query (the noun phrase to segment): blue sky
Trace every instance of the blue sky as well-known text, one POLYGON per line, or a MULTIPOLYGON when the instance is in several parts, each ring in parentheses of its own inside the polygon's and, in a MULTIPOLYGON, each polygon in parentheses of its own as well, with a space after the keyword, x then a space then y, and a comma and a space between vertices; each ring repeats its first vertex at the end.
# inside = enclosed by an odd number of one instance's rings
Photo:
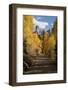
POLYGON ((33 17, 38 21, 47 22, 48 23, 47 30, 50 29, 51 30, 55 20, 56 20, 56 16, 40 16, 37 15, 33 17))

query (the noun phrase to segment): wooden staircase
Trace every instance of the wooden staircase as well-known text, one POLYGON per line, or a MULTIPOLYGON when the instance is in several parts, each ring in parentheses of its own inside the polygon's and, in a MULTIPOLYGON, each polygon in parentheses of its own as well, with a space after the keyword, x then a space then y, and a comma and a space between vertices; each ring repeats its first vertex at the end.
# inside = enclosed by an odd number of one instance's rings
POLYGON ((44 56, 33 56, 33 63, 27 70, 22 73, 25 74, 35 74, 48 73, 56 73, 57 71, 57 62, 56 58, 54 58, 50 59, 44 56))

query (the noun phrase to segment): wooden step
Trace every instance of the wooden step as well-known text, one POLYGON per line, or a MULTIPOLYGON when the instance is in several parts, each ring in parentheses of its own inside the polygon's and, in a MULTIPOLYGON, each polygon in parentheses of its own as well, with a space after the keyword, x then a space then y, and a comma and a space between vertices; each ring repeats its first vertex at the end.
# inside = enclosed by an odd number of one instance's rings
POLYGON ((51 59, 47 57, 43 56, 34 56, 32 57, 33 59, 32 60, 33 62, 31 66, 25 71, 24 70, 23 74, 33 74, 46 73, 56 73, 57 71, 57 62, 56 58, 51 59))
POLYGON ((57 66, 55 65, 49 65, 37 66, 36 65, 31 67, 25 72, 23 73, 26 74, 31 74, 44 73, 56 73, 57 71, 57 66))
POLYGON ((44 64, 46 65, 47 64, 55 64, 56 63, 56 59, 51 59, 53 60, 49 59, 45 59, 47 58, 43 59, 33 59, 33 64, 38 64, 36 65, 41 64, 39 65, 44 64))

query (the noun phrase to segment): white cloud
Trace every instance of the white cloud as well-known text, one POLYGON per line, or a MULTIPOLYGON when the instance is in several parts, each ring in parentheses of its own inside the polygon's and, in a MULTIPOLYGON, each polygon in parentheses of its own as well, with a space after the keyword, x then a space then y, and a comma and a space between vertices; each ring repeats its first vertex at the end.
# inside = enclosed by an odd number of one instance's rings
POLYGON ((51 23, 52 28, 53 27, 53 23, 51 23))
POLYGON ((33 19, 33 24, 39 26, 39 28, 44 29, 48 26, 48 23, 47 22, 37 21, 34 17, 33 19))
POLYGON ((36 18, 39 20, 42 18, 38 17, 36 18))

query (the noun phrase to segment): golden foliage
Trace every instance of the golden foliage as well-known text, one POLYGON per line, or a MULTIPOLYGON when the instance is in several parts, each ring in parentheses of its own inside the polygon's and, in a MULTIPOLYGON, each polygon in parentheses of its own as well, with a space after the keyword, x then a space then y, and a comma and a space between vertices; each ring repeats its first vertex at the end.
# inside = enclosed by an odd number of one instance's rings
POLYGON ((33 18, 33 17, 29 15, 30 16, 25 15, 23 19, 24 19, 23 23, 24 21, 24 41, 26 45, 25 49, 26 47, 26 52, 31 55, 38 55, 43 54, 47 56, 53 56, 54 54, 55 49, 54 51, 56 44, 56 39, 57 41, 56 37, 57 39, 56 35, 57 29, 56 31, 56 26, 55 24, 55 29, 53 31, 49 36, 49 33, 48 32, 44 32, 43 37, 41 34, 42 38, 43 39, 40 39, 36 31, 35 33, 32 32, 33 28, 33 20, 32 22, 33 18))
POLYGON ((32 16, 26 16, 25 14, 24 18, 24 22, 23 20, 24 26, 24 39, 29 38, 29 37, 32 38, 33 36, 32 35, 32 31, 31 31, 33 26, 32 25, 32 16))
POLYGON ((43 53, 46 54, 47 52, 48 46, 48 42, 49 34, 50 33, 46 32, 44 34, 43 43, 42 41, 43 53))
POLYGON ((26 49, 28 54, 35 55, 40 53, 41 51, 41 42, 39 38, 38 37, 37 33, 33 33, 32 30, 33 29, 32 16, 24 16, 24 39, 26 42, 26 49))
POLYGON ((53 34, 49 37, 48 42, 48 44, 49 48, 53 49, 55 47, 56 43, 56 41, 54 35, 53 34))
POLYGON ((47 56, 52 56, 55 54, 51 52, 54 52, 55 47, 56 43, 56 41, 54 36, 55 35, 51 33, 50 37, 48 33, 49 32, 45 32, 44 36, 43 47, 43 53, 47 56), (53 55, 51 55, 52 53, 53 55))
POLYGON ((44 41, 47 41, 49 36, 49 34, 50 33, 46 32, 44 34, 44 41))

